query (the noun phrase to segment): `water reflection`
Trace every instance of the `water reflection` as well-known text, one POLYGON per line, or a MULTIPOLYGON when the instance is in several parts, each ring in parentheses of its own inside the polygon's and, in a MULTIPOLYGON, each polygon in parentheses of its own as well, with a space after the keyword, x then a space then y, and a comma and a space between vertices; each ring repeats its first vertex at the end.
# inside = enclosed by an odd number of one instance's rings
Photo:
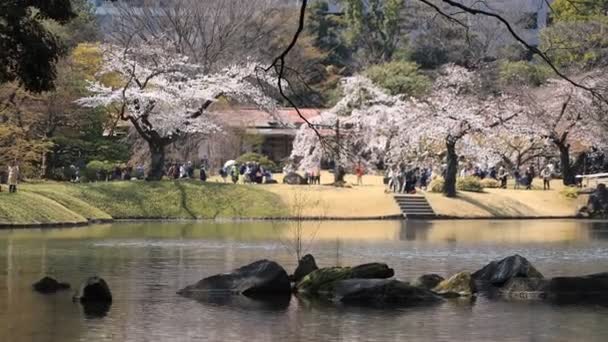
MULTIPOLYGON (((438 306, 388 310, 323 305, 294 298, 276 301, 254 300, 242 297, 209 298, 199 302, 175 295, 177 290, 206 276, 227 271, 264 257, 278 261, 290 271, 296 266, 296 260, 280 242, 290 235, 291 223, 248 222, 204 223, 125 223, 68 229, 0 231, 0 341, 158 340, 167 341, 201 340, 220 341, 343 341, 516 340, 568 340, 603 341, 608 339, 608 308, 600 305, 549 305, 541 303, 493 301, 480 297, 473 303, 466 301, 449 301, 438 306), (92 275, 100 275, 108 282, 114 297, 113 306, 94 311, 72 302, 70 290, 47 297, 31 291, 31 284, 46 274, 75 285, 92 275)), ((608 271, 608 223, 595 221, 533 221, 338 222, 304 223, 304 234, 317 234, 309 249, 315 256, 320 266, 339 264, 350 265, 374 261, 388 262, 401 280, 409 280, 423 273, 436 273, 446 276, 462 270, 474 271, 491 260, 515 253, 526 255, 545 276, 584 274, 608 271)))
MULTIPOLYGON (((608 221, 541 220, 515 221, 495 220, 441 220, 437 221, 354 221, 302 222, 302 236, 310 236, 319 241, 352 240, 379 241, 397 240, 414 241, 449 242, 538 242, 583 241, 608 238, 608 221)), ((240 241, 259 241, 292 237, 292 230, 296 223, 283 221, 273 223, 262 221, 251 222, 221 222, 156 223, 152 222, 131 224, 122 223, 101 225, 83 228, 12 230, 0 231, 0 239, 25 240, 94 240, 111 238, 116 239, 181 239, 185 240, 200 239, 240 241)))

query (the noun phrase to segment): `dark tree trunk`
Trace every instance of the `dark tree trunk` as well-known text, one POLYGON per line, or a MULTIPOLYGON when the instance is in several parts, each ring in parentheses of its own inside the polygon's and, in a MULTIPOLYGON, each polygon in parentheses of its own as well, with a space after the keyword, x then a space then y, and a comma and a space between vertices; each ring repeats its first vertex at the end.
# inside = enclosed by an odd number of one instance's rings
POLYGON ((150 181, 156 181, 161 180, 164 174, 165 152, 165 144, 154 141, 148 141, 148 145, 150 150, 151 160, 150 169, 149 167, 148 175, 146 179, 150 181))
POLYGON ((456 182, 458 161, 458 157, 455 148, 456 142, 446 141, 447 153, 447 168, 446 170, 444 187, 443 191, 445 196, 450 197, 456 197, 456 182))
POLYGON ((563 183, 565 185, 575 185, 576 181, 574 171, 571 164, 569 150, 570 146, 567 144, 557 144, 560 154, 560 161, 562 173, 563 183))

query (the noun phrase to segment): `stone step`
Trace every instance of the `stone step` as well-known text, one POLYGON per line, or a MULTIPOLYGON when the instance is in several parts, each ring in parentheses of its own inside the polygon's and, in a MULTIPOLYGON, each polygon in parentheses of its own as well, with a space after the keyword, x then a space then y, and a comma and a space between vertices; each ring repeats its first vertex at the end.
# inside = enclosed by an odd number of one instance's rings
POLYGON ((431 219, 436 217, 436 216, 432 208, 424 196, 420 195, 415 195, 395 194, 394 198, 402 213, 405 218, 416 219, 431 219))

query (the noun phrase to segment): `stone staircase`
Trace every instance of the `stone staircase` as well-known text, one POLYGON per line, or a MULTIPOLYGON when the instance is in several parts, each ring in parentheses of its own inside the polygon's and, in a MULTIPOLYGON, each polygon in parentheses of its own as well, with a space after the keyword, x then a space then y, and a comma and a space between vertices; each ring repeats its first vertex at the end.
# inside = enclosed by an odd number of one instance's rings
POLYGON ((410 219, 431 219, 436 218, 436 215, 432 208, 426 199, 424 195, 413 195, 395 194, 394 198, 400 208, 402 213, 405 218, 410 219))

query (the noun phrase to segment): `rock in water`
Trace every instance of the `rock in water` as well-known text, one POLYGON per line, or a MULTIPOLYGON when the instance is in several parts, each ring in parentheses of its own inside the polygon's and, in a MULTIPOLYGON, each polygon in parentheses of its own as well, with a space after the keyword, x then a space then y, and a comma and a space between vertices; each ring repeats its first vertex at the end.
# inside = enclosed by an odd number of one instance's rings
POLYGON ((289 279, 285 270, 277 262, 266 260, 260 260, 237 269, 231 273, 215 275, 201 280, 195 284, 186 287, 178 291, 178 294, 188 297, 195 298, 201 296, 206 298, 209 292, 240 294, 247 296, 282 294, 291 293, 291 288, 289 279))
POLYGON ((548 280, 541 278, 525 278, 515 277, 504 284, 500 290, 500 295, 505 298, 510 299, 537 300, 541 300, 546 298, 546 293, 548 280))
POLYGON ((335 267, 323 268, 313 271, 296 284, 297 292, 303 293, 314 294, 320 291, 331 291, 332 283, 339 280, 354 279, 383 279, 392 277, 394 274, 394 270, 390 268, 385 264, 381 263, 369 263, 351 267, 335 267))
POLYGON ((351 272, 352 270, 351 278, 368 279, 383 279, 390 278, 394 276, 394 270, 388 267, 388 265, 383 263, 368 263, 352 267, 351 272))
POLYGON ((307 180, 303 177, 297 173, 293 172, 289 172, 283 179, 283 183, 285 184, 296 185, 303 185, 307 184, 307 180))
POLYGON ((432 290, 434 288, 441 282, 445 279, 439 275, 435 274, 426 274, 419 277, 415 280, 413 281, 412 285, 415 286, 423 288, 428 290, 432 290))
POLYGON ((112 302, 112 295, 108 285, 104 279, 96 276, 88 278, 85 282, 84 281, 81 285, 78 291, 75 295, 73 299, 82 302, 112 302))
POLYGON ((550 299, 566 299, 564 300, 573 299, 583 299, 600 300, 604 302, 608 299, 608 272, 576 277, 556 277, 549 280, 547 286, 547 294, 550 299))
POLYGON ((351 278, 351 268, 347 267, 330 267, 326 268, 321 268, 312 272, 306 276, 298 283, 296 285, 297 292, 302 293, 315 294, 323 288, 328 286, 335 281, 349 279, 351 278))
POLYGON ((471 296, 474 291, 474 284, 472 280, 470 272, 461 272, 454 275, 448 279, 442 281, 432 290, 437 293, 448 297, 467 296, 471 296))
POLYGON ((493 261, 481 269, 472 274, 473 280, 483 283, 487 283, 499 287, 503 285, 511 279, 516 277, 529 278, 543 278, 543 275, 533 267, 531 263, 524 257, 517 255, 512 255, 497 262, 493 261))
POLYGON ((442 298, 430 291, 419 287, 412 286, 407 283, 396 280, 386 279, 348 279, 334 282, 333 291, 329 296, 333 301, 357 305, 390 306, 409 306, 441 302, 442 298))
POLYGON ((312 272, 318 269, 318 267, 313 256, 309 254, 304 255, 298 263, 298 266, 295 271, 293 277, 296 283, 303 279, 306 276, 312 272))
POLYGON ((66 283, 61 283, 50 277, 46 276, 40 280, 32 285, 35 291, 46 294, 54 293, 60 290, 65 290, 70 288, 70 284, 66 283))

